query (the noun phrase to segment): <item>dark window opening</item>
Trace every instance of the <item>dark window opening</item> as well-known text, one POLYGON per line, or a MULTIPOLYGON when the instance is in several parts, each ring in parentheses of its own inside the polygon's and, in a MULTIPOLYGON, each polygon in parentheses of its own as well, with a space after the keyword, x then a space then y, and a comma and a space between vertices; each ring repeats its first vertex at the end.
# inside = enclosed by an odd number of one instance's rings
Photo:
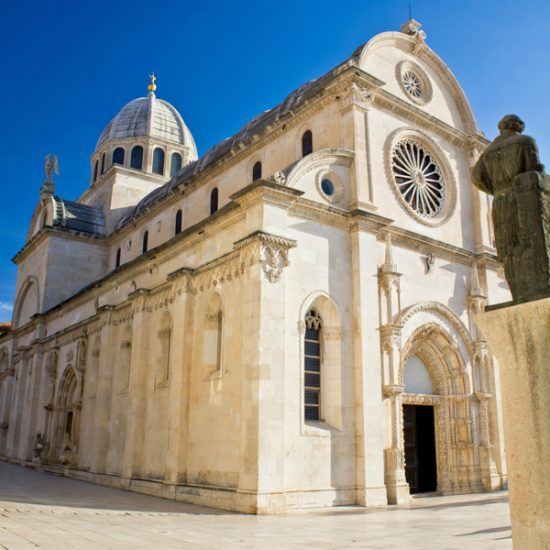
POLYGON ((99 163, 97 159, 94 164, 93 180, 94 182, 97 180, 98 174, 99 163))
POLYGON ((119 147, 114 150, 112 158, 112 163, 115 164, 124 165, 125 154, 125 150, 124 149, 119 147))
POLYGON ((182 211, 181 209, 177 211, 177 212, 175 220, 175 235, 178 235, 182 230, 182 211))
POLYGON ((101 156, 101 174, 102 176, 105 172, 105 154, 104 152, 101 156))
POLYGON ((120 267, 121 261, 121 250, 122 249, 118 248, 116 254, 115 264, 115 268, 116 268, 120 267))
POLYGON ((255 181, 262 178, 262 165, 259 161, 254 164, 252 172, 252 181, 255 181))
POLYGON ((144 235, 143 236, 142 249, 142 253, 146 253, 148 250, 148 231, 145 231, 144 235))
POLYGON ((210 214, 214 214, 218 209, 218 188, 214 188, 211 192, 210 201, 210 214))
POLYGON ((308 130, 303 134, 302 139, 302 156, 304 157, 312 153, 313 151, 312 131, 308 130))
POLYGON ((320 409, 321 377, 321 320, 317 312, 311 310, 306 317, 306 328, 304 340, 304 414, 305 420, 321 420, 320 409))
POLYGON ((164 175, 164 163, 165 155, 164 150, 159 148, 155 148, 153 155, 153 165, 152 169, 153 173, 160 175, 164 175))
POLYGON ((68 434, 69 438, 71 437, 73 420, 73 413, 74 412, 70 411, 67 413, 65 431, 68 434))
POLYGON ((182 158, 180 154, 176 152, 172 154, 171 159, 170 176, 172 177, 181 169, 182 163, 182 158))
POLYGON ((143 146, 135 146, 132 150, 131 154, 130 167, 136 169, 141 170, 143 163, 143 146))

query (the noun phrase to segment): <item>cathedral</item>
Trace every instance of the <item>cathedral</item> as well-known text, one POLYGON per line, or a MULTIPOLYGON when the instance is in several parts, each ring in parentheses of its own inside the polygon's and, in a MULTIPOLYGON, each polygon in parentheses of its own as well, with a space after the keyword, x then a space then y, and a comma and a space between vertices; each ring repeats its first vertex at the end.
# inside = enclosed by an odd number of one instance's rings
POLYGON ((89 184, 77 200, 66 200, 55 193, 56 159, 47 157, 46 175, 24 245, 14 257, 18 272, 12 324, 0 333, 0 458, 95 483, 223 509, 259 514, 349 504, 368 506, 407 503, 415 493, 455 494, 497 490, 506 485, 498 364, 475 325, 475 314, 510 297, 494 247, 490 200, 471 185, 470 169, 489 142, 478 129, 467 98, 452 72, 428 45, 420 24, 411 19, 397 31, 377 34, 337 67, 291 92, 279 105, 256 116, 237 133, 199 156, 192 134, 175 107, 159 97, 153 76, 146 96, 127 102, 100 134, 91 158, 89 184))

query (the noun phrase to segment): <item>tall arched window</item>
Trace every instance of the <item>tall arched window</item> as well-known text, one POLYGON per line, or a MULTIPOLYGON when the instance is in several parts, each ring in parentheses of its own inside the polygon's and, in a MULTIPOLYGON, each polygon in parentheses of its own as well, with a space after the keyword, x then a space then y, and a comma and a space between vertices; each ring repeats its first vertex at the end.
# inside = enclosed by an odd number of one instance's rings
POLYGON ((320 413, 321 379, 321 319, 319 315, 315 310, 310 310, 305 317, 304 356, 304 416, 305 420, 321 420, 320 413))
POLYGON ((125 151, 123 148, 119 147, 113 151, 112 160, 112 164, 124 165, 125 155, 125 151))
POLYGON ((115 268, 116 268, 120 267, 121 261, 121 249, 120 246, 117 250, 116 254, 115 263, 115 268))
POLYGON ((149 234, 148 231, 145 231, 144 235, 143 233, 142 249, 142 253, 146 253, 148 249, 148 238, 149 234))
POLYGON ((170 176, 173 177, 181 168, 182 162, 182 158, 180 154, 176 152, 174 152, 171 157, 170 176))
POLYGON ((97 180, 98 174, 99 163, 97 159, 94 164, 93 178, 93 182, 95 182, 97 180))
POLYGON ((212 189, 210 199, 210 214, 214 214, 218 209, 218 188, 216 187, 212 189))
POLYGON ((152 169, 153 173, 161 175, 165 174, 164 173, 164 166, 165 154, 163 149, 159 148, 155 148, 153 155, 153 165, 152 169))
POLYGON ((304 157, 312 153, 313 149, 313 143, 312 134, 311 130, 308 130, 303 134, 302 139, 302 156, 304 157))
POLYGON ((177 235, 181 233, 182 227, 182 211, 181 209, 177 211, 177 212, 175 220, 175 235, 177 235))
POLYGON ((252 172, 252 181, 255 181, 262 178, 262 165, 259 161, 254 164, 252 172))
POLYGON ((101 156, 101 174, 102 176, 105 172, 105 154, 104 152, 101 156))
POLYGON ((131 157, 130 164, 131 168, 141 170, 143 163, 143 147, 139 145, 133 148, 131 152, 131 157))

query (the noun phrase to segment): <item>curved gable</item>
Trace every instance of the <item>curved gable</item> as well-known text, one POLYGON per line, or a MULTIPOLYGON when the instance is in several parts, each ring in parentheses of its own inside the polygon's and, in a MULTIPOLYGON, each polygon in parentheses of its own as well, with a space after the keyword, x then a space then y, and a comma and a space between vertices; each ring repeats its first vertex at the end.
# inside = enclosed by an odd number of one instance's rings
POLYGON ((385 82, 383 88, 397 97, 421 109, 442 121, 469 135, 478 131, 471 107, 461 87, 453 74, 440 58, 416 36, 412 36, 401 32, 386 32, 373 37, 361 50, 358 56, 358 63, 360 68, 385 82), (423 104, 414 101, 405 91, 401 82, 401 74, 405 64, 413 68, 417 65, 423 74, 428 77, 431 98, 423 104))

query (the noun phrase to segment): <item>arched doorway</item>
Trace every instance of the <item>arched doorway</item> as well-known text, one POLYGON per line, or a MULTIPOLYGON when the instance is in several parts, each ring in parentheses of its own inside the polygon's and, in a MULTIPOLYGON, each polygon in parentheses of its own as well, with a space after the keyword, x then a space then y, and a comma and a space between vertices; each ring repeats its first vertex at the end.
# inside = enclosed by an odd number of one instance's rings
POLYGON ((401 380, 405 390, 402 396, 405 470, 411 493, 433 491, 448 493, 476 492, 481 490, 480 472, 476 458, 478 441, 474 416, 472 412, 472 399, 471 384, 464 360, 456 343, 448 332, 434 322, 417 328, 412 334, 403 349, 401 380))
POLYGON ((55 426, 53 456, 53 461, 65 465, 75 465, 77 461, 78 445, 78 430, 81 404, 80 404, 77 379, 76 373, 72 367, 68 366, 63 375, 59 385, 55 411, 55 426))

